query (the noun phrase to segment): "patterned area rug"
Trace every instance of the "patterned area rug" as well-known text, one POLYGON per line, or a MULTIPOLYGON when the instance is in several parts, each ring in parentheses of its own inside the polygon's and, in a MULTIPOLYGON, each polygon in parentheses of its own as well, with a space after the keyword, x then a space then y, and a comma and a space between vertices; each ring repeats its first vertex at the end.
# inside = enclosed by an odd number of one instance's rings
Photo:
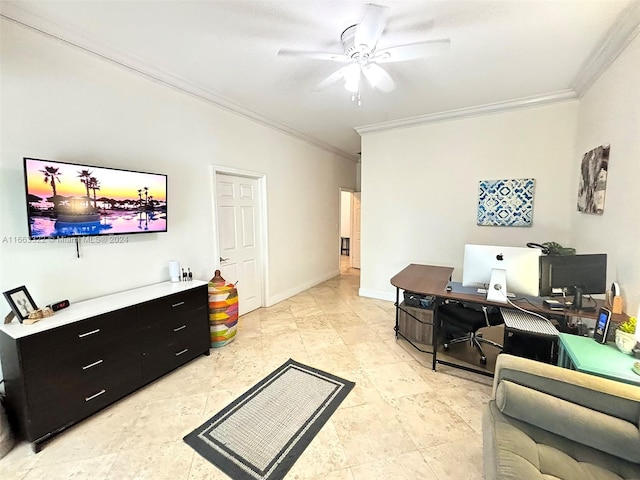
POLYGON ((290 359, 284 364, 194 431, 184 437, 184 441, 221 470, 235 480, 254 479, 275 480, 283 478, 315 436, 356 384, 314 368, 301 364, 290 359))

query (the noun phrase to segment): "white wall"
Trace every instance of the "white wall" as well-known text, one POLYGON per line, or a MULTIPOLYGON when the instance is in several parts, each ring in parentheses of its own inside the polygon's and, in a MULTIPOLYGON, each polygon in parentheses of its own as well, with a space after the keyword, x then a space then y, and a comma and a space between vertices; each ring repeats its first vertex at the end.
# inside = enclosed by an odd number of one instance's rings
POLYGON ((351 235, 351 206, 352 192, 341 191, 341 202, 340 225, 340 236, 342 237, 349 238, 351 235))
POLYGON ((365 134, 362 138, 362 245, 361 295, 394 300, 395 293, 389 279, 410 263, 454 266, 453 280, 461 280, 464 243, 477 243, 523 246, 528 242, 556 241, 566 246, 570 238, 567 226, 570 212, 577 193, 572 181, 578 101, 567 102, 387 131, 365 134), (477 226, 478 181, 485 179, 532 178, 536 179, 533 225, 528 228, 477 226))
POLYGON ((583 153, 603 144, 611 144, 604 212, 602 216, 578 213, 574 203, 570 216, 570 240, 581 250, 608 253, 608 283, 615 281, 620 283, 626 311, 629 315, 638 316, 640 303, 640 197, 639 189, 640 177, 640 35, 634 40, 590 89, 580 101, 576 151, 571 178, 573 191, 577 193, 580 162, 583 153))
POLYGON ((3 291, 25 284, 38 305, 67 298, 72 302, 168 279, 167 260, 174 258, 192 269, 197 279, 210 279, 216 267, 210 168, 213 164, 266 173, 268 212, 268 249, 269 271, 267 300, 270 304, 338 274, 336 240, 339 235, 339 187, 355 188, 357 164, 252 121, 24 27, 1 20, 1 69, 0 222, 0 285, 3 291), (125 244, 81 243, 81 259, 76 258, 74 244, 46 243, 15 243, 12 239, 24 239, 27 233, 22 161, 24 156, 169 174, 169 233, 128 236, 125 244))

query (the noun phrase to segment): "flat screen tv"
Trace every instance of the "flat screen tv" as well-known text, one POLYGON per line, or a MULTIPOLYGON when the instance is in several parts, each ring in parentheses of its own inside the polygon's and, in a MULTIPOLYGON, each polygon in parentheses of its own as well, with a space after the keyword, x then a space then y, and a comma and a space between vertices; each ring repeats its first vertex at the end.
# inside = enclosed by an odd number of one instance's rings
POLYGON ((167 231, 167 176, 163 174, 148 173, 80 164, 29 158, 24 158, 24 172, 29 238, 37 239, 146 233, 167 231))

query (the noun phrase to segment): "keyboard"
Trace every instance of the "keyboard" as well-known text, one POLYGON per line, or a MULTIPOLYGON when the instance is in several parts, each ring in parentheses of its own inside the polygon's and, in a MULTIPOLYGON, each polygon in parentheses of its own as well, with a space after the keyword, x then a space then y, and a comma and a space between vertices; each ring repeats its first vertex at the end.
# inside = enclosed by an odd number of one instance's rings
POLYGON ((549 320, 541 318, 535 315, 517 310, 504 308, 500 308, 501 312, 506 327, 510 329, 540 335, 557 337, 559 332, 549 320))
MULTIPOLYGON (((477 293, 485 294, 487 293, 487 289, 483 288, 478 288, 477 291, 477 293)), ((517 296, 513 293, 508 292, 507 295, 508 298, 514 298, 517 296)))

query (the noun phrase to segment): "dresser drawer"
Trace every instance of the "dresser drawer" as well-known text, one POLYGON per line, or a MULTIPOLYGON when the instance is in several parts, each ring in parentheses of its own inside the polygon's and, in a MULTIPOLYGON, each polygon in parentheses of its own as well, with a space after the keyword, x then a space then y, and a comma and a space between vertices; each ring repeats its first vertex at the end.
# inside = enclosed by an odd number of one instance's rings
POLYGON ((197 309, 187 312, 181 315, 173 315, 160 321, 155 324, 141 327, 140 332, 140 340, 143 353, 148 350, 172 344, 178 339, 190 336, 202 334, 203 328, 203 322, 209 323, 205 319, 207 315, 207 307, 201 307, 197 309))
POLYGON ((210 338, 208 324, 205 329, 201 322, 191 326, 190 330, 182 331, 153 346, 149 345, 147 349, 143 349, 142 362, 142 370, 143 378, 145 382, 151 381, 185 363, 208 351, 210 347, 210 338))
POLYGON ((164 297, 139 305, 139 310, 140 326, 143 328, 161 323, 171 318, 180 318, 195 310, 208 305, 208 291, 206 286, 202 286, 185 292, 178 293, 164 297))
POLYGON ((136 307, 128 307, 54 329, 31 335, 19 340, 21 353, 22 368, 26 372, 46 365, 55 366, 63 362, 64 357, 71 355, 84 350, 95 349, 119 337, 130 335, 137 336, 138 327, 136 307))
POLYGON ((34 441, 56 431, 92 414, 132 392, 141 385, 141 373, 139 357, 129 358, 125 357, 116 368, 116 373, 106 371, 90 376, 75 384, 72 389, 68 383, 65 389, 58 388, 50 390, 48 395, 42 395, 33 399, 29 406, 30 415, 26 426, 29 440, 34 441), (132 368, 131 362, 137 362, 138 368, 132 368))
POLYGON ((141 358, 138 334, 118 338, 90 350, 85 350, 63 357, 40 368, 31 371, 26 374, 26 391, 28 404, 36 404, 42 400, 62 402, 96 379, 103 379, 111 377, 118 377, 124 370, 141 373, 141 358))

